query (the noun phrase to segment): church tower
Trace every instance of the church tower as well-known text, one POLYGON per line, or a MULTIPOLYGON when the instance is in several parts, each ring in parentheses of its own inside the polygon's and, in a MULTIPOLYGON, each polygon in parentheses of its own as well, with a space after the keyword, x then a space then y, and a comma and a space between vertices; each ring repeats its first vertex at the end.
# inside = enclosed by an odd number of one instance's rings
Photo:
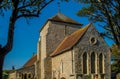
POLYGON ((39 54, 38 58, 39 64, 38 66, 40 67, 38 67, 40 71, 38 71, 39 73, 40 78, 38 79, 51 79, 52 74, 50 73, 52 73, 51 68, 51 59, 49 55, 51 54, 51 51, 52 53, 55 49, 66 36, 69 35, 79 29, 79 28, 83 25, 79 23, 64 15, 60 13, 57 13, 56 15, 49 19, 47 21, 40 31, 40 36, 38 44, 39 48, 38 46, 38 56, 39 54))

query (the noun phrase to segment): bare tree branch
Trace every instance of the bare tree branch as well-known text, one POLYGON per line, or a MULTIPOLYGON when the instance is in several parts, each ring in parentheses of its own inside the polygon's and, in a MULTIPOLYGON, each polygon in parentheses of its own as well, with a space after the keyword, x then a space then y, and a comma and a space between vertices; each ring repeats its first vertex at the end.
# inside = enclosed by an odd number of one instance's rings
POLYGON ((0 4, 0 9, 4 7, 6 7, 6 5, 11 4, 11 2, 7 2, 9 1, 5 2, 2 4, 0 4))
POLYGON ((44 8, 50 3, 55 0, 50 0, 50 1, 46 3, 46 4, 41 7, 43 8, 40 8, 40 11, 44 8))
POLYGON ((28 18, 33 17, 39 17, 40 11, 46 7, 47 5, 53 1, 55 0, 51 0, 39 8, 38 6, 38 10, 34 10, 30 11, 32 10, 28 10, 25 8, 31 5, 28 5, 18 8, 19 10, 20 13, 21 11, 21 15, 19 15, 18 14, 17 19, 19 18, 26 17, 28 18), (22 14, 22 12, 23 12, 23 13, 22 14))
POLYGON ((20 9, 18 10, 23 9, 32 5, 35 1, 33 1, 29 3, 25 4, 25 0, 23 1, 23 5, 17 9, 20 9))
POLYGON ((6 45, 2 47, 0 44, 0 79, 2 79, 2 72, 3 62, 6 55, 7 54, 10 52, 13 46, 14 36, 14 30, 15 24, 18 19, 22 17, 28 18, 33 17, 39 17, 40 11, 43 9, 49 4, 53 1, 55 0, 0 0, 0 6, 1 16, 3 12, 4 14, 6 10, 6 9, 10 9, 12 13, 11 13, 9 21, 8 36, 6 45))
POLYGON ((0 6, 1 4, 3 1, 4 0, 0 0, 0 6))
POLYGON ((26 17, 24 18, 28 17, 26 18, 33 17, 39 17, 39 15, 37 14, 21 14, 23 15, 19 15, 17 18, 17 19, 19 18, 26 17))

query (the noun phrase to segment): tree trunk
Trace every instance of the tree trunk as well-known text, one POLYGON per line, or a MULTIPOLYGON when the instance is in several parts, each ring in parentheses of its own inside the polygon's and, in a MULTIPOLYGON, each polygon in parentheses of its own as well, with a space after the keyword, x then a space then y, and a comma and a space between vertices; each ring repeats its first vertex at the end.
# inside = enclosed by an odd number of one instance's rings
POLYGON ((9 23, 10 21, 9 25, 8 34, 8 39, 6 45, 2 48, 0 44, 0 79, 4 79, 2 77, 2 72, 4 60, 5 56, 10 52, 13 46, 13 42, 14 32, 15 23, 17 19, 17 16, 18 12, 17 8, 19 1, 20 0, 12 0, 16 2, 12 2, 14 3, 14 9, 12 13, 12 17, 11 15, 10 19, 9 23))
POLYGON ((108 11, 106 11, 107 15, 107 19, 109 24, 108 24, 110 28, 114 39, 117 46, 120 47, 120 45, 119 38, 117 38, 117 34, 116 34, 114 29, 114 25, 112 21, 112 17, 109 15, 108 11))
POLYGON ((14 30, 15 20, 14 17, 10 18, 10 21, 8 33, 8 40, 6 45, 2 48, 0 44, 0 79, 4 79, 2 77, 2 72, 4 60, 5 56, 11 51, 13 44, 14 30))
MULTIPOLYGON (((3 71, 2 72, 4 60, 5 56, 3 55, 4 56, 0 56, 0 79, 3 79, 2 75, 3 71)), ((1 50, 0 53, 2 53, 1 50)))

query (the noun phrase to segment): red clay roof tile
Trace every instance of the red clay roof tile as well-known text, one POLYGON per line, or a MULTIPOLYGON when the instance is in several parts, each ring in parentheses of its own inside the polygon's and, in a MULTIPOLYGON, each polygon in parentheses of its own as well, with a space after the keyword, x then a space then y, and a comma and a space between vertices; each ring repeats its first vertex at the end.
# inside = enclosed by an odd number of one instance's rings
POLYGON ((89 24, 85 26, 85 27, 78 30, 73 33, 69 36, 64 39, 58 46, 55 50, 55 51, 50 54, 51 57, 52 55, 52 57, 60 54, 67 50, 71 49, 78 41, 86 31, 91 25, 92 24, 89 24))
POLYGON ((29 62, 25 63, 26 64, 22 67, 28 67, 34 65, 34 64, 37 59, 37 55, 33 56, 30 60, 27 61, 29 62))

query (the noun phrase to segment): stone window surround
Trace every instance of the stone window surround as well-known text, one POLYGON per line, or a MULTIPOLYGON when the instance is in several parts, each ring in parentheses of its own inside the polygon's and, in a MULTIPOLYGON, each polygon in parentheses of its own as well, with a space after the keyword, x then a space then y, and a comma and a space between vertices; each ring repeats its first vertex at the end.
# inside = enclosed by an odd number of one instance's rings
POLYGON ((81 64, 82 68, 82 74, 83 72, 83 57, 84 53, 86 53, 87 54, 87 74, 84 75, 88 75, 89 73, 89 67, 88 69, 89 63, 88 62, 89 62, 88 58, 89 60, 88 56, 89 57, 87 52, 85 52, 83 53, 82 53, 81 57, 82 61, 81 59, 82 63, 81 61, 82 66, 81 64))
POLYGON ((27 78, 30 78, 28 77, 33 78, 33 76, 31 72, 30 72, 28 73, 27 74, 27 78))
MULTIPOLYGON (((96 58, 95 63, 98 63, 96 64, 95 65, 95 74, 100 74, 98 71, 99 71, 99 56, 101 54, 102 54, 103 58, 102 56, 103 60, 102 58, 103 62, 102 60, 103 66, 103 72, 101 74, 105 74, 105 55, 102 53, 99 54, 99 55, 96 53, 95 54, 95 60, 96 58)), ((83 75, 87 75, 91 74, 90 70, 91 72, 91 62, 90 64, 91 60, 90 57, 91 59, 91 54, 93 53, 91 53, 89 57, 89 55, 86 51, 87 55, 87 68, 88 66, 87 70, 87 74, 85 74, 83 75), (90 59, 90 62, 89 61, 90 59)), ((82 74, 83 74, 83 54, 86 52, 82 53, 81 58, 82 63, 81 61, 82 66, 81 64, 82 74)))
POLYGON ((97 39, 93 36, 92 37, 91 36, 89 40, 90 44, 95 45, 97 43, 97 39))
MULTIPOLYGON (((98 58, 101 54, 102 54, 102 72, 103 70, 102 74, 105 74, 105 55, 103 53, 101 53, 98 55, 98 58)), ((100 63, 98 62, 98 65, 100 63)), ((99 59, 99 58, 98 59, 99 62, 99 59)), ((99 67, 98 66, 98 68, 99 68, 99 67)))
POLYGON ((95 73, 92 74, 97 74, 97 64, 96 63, 98 63, 97 60, 97 54, 95 52, 92 52, 90 55, 90 63, 89 61, 90 67, 89 65, 90 69, 90 74, 92 72, 91 67, 92 66, 91 63, 91 55, 94 53, 95 54, 95 58, 94 62, 95 60, 95 73))
POLYGON ((30 79, 34 77, 33 76, 31 72, 26 72, 24 73, 20 73, 19 76, 20 79, 23 78, 25 78, 25 75, 27 79, 30 79), (30 75, 30 78, 29 77, 30 75))

